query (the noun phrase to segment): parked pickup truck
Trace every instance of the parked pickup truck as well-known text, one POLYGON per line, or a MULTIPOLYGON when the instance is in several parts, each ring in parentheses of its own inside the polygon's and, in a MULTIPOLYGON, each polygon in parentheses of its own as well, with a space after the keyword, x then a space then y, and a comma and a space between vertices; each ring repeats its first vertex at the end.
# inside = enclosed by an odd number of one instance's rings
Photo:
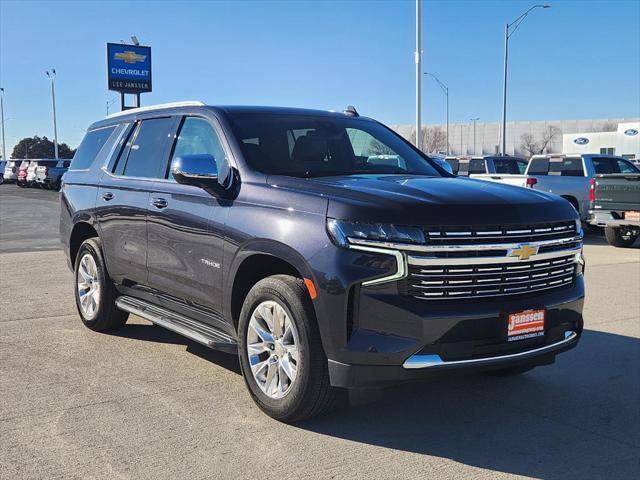
POLYGON ((569 201, 580 214, 582 220, 587 222, 589 215, 589 194, 591 186, 591 180, 596 174, 635 173, 640 173, 640 170, 627 159, 610 155, 586 154, 549 154, 547 155, 534 155, 530 160, 524 175, 478 175, 474 178, 530 188, 559 195, 569 201))
POLYGON ((344 388, 369 387, 467 369, 491 370, 502 375, 513 375, 554 362, 556 355, 575 346, 582 334, 584 291, 582 245, 583 233, 576 211, 565 201, 547 193, 453 176, 382 123, 358 115, 353 106, 342 113, 291 108, 207 106, 196 101, 122 111, 90 126, 67 172, 61 190, 60 236, 74 277, 72 284, 79 317, 87 328, 100 332, 125 327, 131 313, 215 349, 237 355, 249 394, 263 411, 281 421, 294 422, 330 409, 344 388))
POLYGON ((522 158, 505 156, 483 156, 481 157, 448 157, 444 159, 451 167, 452 173, 458 176, 468 176, 474 178, 482 178, 483 176, 508 175, 519 175, 524 173, 527 166, 528 162, 522 158))
POLYGON ((589 223, 598 226, 604 226, 606 238, 609 244, 618 247, 631 247, 640 234, 640 174, 612 174, 610 175, 598 175, 591 180, 590 198, 589 223))
POLYGON ((71 162, 70 160, 52 160, 48 161, 43 161, 39 162, 35 172, 35 182, 44 188, 56 190, 60 189, 62 177, 67 170, 71 162))

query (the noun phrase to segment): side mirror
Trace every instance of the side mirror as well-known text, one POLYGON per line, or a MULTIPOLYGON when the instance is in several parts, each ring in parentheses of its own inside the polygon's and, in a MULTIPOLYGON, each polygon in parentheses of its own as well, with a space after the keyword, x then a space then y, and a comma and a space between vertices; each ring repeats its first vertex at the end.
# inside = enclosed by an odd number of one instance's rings
POLYGON ((223 196, 226 190, 218 181, 218 172, 215 158, 209 154, 195 154, 176 157, 173 161, 171 171, 177 183, 196 186, 203 189, 215 197, 223 196))

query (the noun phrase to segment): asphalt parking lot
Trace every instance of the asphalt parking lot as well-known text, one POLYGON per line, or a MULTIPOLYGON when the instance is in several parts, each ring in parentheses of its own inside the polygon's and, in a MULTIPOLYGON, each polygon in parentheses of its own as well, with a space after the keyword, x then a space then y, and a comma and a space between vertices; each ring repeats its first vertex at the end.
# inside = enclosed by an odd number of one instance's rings
POLYGON ((58 244, 58 193, 0 185, 0 478, 234 478, 329 478, 342 479, 509 478, 516 476, 539 478, 638 478, 640 467, 640 242, 632 249, 616 249, 607 245, 600 235, 589 236, 586 241, 587 270, 586 329, 579 347, 559 357, 555 365, 539 368, 518 378, 498 378, 479 374, 401 386, 381 392, 375 399, 359 398, 359 404, 291 427, 277 422, 262 414, 247 395, 236 357, 212 351, 134 316, 116 335, 97 334, 83 327, 76 313, 72 293, 72 277, 58 244))

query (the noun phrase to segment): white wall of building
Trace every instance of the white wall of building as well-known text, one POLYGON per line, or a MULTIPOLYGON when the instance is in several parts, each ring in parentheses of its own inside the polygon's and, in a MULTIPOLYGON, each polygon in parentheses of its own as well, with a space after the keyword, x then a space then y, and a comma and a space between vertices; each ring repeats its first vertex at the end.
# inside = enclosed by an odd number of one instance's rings
POLYGON ((626 122, 618 124, 616 131, 602 132, 587 132, 567 133, 563 134, 563 153, 605 153, 618 155, 633 159, 640 159, 640 122, 626 122))
MULTIPOLYGON (((625 125, 638 125, 640 119, 632 118, 630 119, 557 120, 512 122, 507 122, 507 131, 506 154, 528 157, 528 153, 522 148, 522 135, 527 133, 539 140, 549 127, 556 127, 560 131, 552 140, 546 149, 544 153, 564 153, 564 135, 583 134, 591 134, 599 132, 615 134, 625 125)), ((449 138, 450 152, 454 155, 471 155, 494 154, 499 152, 501 123, 497 122, 476 122, 476 141, 474 146, 473 137, 473 122, 468 123, 452 123, 449 127, 449 138)), ((412 137, 415 131, 415 125, 392 125, 391 127, 404 137, 408 139, 412 137)), ((422 127, 446 130, 446 124, 432 124, 422 127)), ((591 149, 588 153, 599 153, 599 149, 595 152, 591 149)), ((629 153, 637 152, 637 149, 629 153)))

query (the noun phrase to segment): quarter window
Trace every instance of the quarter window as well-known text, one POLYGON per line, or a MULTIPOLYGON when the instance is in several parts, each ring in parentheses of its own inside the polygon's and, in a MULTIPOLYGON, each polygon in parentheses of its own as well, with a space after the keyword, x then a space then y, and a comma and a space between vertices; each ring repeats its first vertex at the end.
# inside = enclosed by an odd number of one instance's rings
POLYGON ((485 160, 483 159, 474 159, 469 162, 469 174, 486 174, 485 160))
POLYGON ((101 128, 94 130, 88 132, 85 136, 77 150, 72 160, 70 168, 76 170, 86 169, 90 167, 96 157, 115 129, 115 125, 110 127, 101 128))

